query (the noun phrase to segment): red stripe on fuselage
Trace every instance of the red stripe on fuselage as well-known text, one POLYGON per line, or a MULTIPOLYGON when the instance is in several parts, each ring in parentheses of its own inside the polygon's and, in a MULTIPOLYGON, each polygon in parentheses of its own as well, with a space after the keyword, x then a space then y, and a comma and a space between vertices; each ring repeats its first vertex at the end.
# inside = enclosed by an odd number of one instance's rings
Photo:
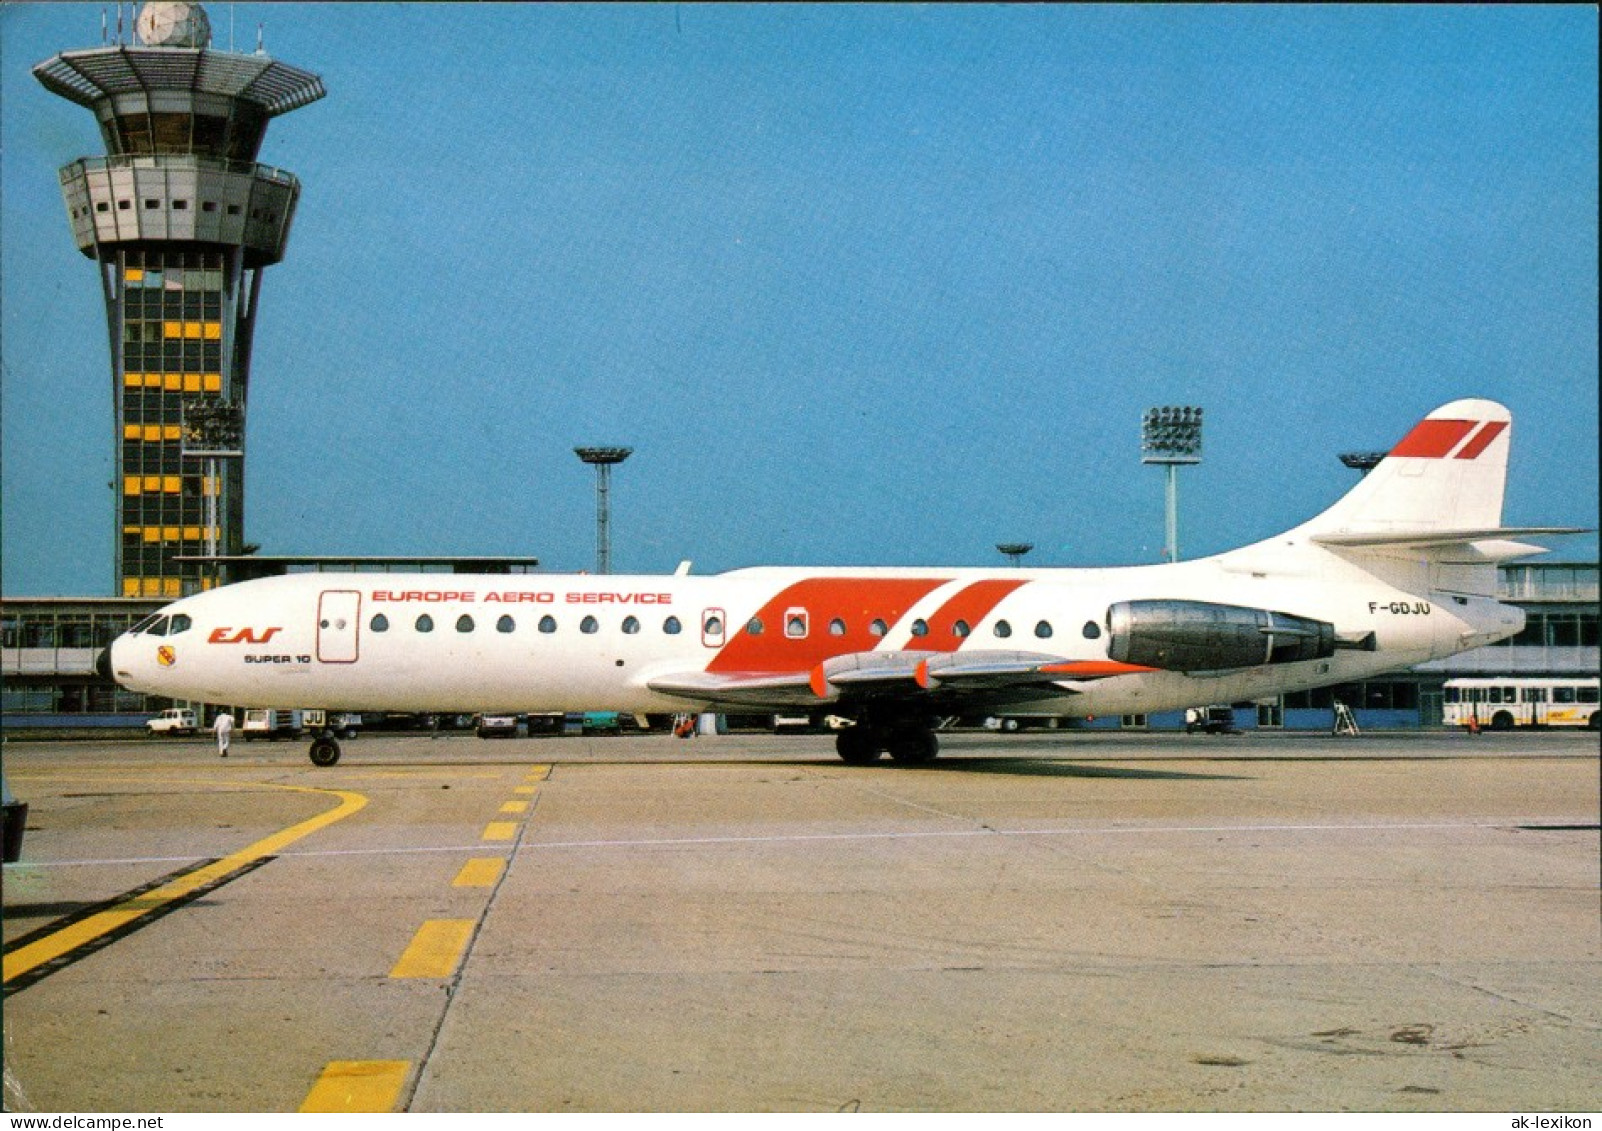
POLYGON ((1388 454, 1392 457, 1444 458, 1465 438, 1478 422, 1474 421, 1441 419, 1425 419, 1417 424, 1413 430, 1388 454))
POLYGON ((1026 583, 1023 579, 990 579, 976 582, 965 587, 947 601, 927 619, 930 631, 926 636, 912 638, 910 647, 915 649, 948 652, 956 651, 964 640, 953 632, 957 620, 964 620, 970 632, 1006 597, 1026 583))
POLYGON ((1479 456, 1502 432, 1507 426, 1507 422, 1496 421, 1485 423, 1473 437, 1456 454, 1454 458, 1461 460, 1471 460, 1479 456))
POLYGON ((754 616, 764 624, 762 633, 754 636, 741 625, 705 670, 714 673, 778 673, 807 671, 831 656, 873 650, 884 639, 869 632, 875 618, 892 627, 922 598, 949 580, 941 578, 866 578, 834 577, 806 579, 790 586, 771 598, 754 616), (785 613, 796 608, 808 610, 808 636, 797 638, 786 636, 785 613), (830 622, 837 618, 845 625, 843 635, 829 632, 830 622))

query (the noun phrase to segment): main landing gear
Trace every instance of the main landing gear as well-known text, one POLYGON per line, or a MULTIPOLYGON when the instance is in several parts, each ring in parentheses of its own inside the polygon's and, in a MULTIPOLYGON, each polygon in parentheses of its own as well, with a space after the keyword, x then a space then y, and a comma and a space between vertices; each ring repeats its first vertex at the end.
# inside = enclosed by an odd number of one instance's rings
POLYGON ((866 717, 838 733, 836 740, 837 753, 842 760, 853 765, 871 764, 887 752, 895 762, 905 765, 921 765, 933 761, 938 754, 938 741, 932 727, 920 720, 875 721, 866 717))
POLYGON ((324 733, 315 738, 310 746, 309 755, 311 762, 315 765, 321 767, 331 767, 339 761, 341 754, 340 745, 331 733, 324 733))

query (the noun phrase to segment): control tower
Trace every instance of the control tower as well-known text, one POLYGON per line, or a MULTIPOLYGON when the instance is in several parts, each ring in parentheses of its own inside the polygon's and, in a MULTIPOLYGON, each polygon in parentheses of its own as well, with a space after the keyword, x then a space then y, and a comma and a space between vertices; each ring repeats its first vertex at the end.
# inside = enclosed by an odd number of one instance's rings
POLYGON ((293 174, 255 162, 269 120, 325 96, 320 77, 256 54, 212 51, 209 20, 199 3, 145 3, 134 21, 138 42, 62 53, 32 68, 45 89, 93 111, 108 152, 72 162, 59 173, 72 233, 81 252, 99 265, 107 313, 115 415, 115 590, 121 596, 176 597, 218 584, 214 565, 174 559, 239 554, 243 549, 243 444, 251 346, 263 268, 282 259, 301 186, 293 174))

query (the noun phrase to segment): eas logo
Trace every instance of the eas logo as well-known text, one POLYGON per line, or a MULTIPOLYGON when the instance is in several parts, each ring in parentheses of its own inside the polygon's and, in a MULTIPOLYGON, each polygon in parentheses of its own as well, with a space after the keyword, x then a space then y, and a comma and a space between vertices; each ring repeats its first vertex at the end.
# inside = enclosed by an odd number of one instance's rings
POLYGON ((217 644, 259 644, 268 642, 283 628, 275 626, 260 631, 247 627, 236 630, 231 627, 221 627, 214 630, 208 638, 208 643, 217 644))
POLYGON ((174 649, 170 646, 163 645, 159 647, 156 652, 156 658, 159 665, 165 668, 170 668, 176 663, 176 655, 174 649))

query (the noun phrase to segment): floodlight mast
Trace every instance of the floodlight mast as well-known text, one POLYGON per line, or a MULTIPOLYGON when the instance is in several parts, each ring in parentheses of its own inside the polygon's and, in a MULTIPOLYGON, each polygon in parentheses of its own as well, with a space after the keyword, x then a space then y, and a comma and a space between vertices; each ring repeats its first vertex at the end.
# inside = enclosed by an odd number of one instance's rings
POLYGON ((595 466, 597 474, 597 534, 596 573, 606 575, 611 573, 610 514, 609 500, 611 468, 627 459, 632 453, 632 447, 575 447, 574 452, 585 463, 595 466))
POLYGON ((1178 505, 1177 472, 1178 466, 1201 463, 1203 409, 1196 406, 1164 406, 1150 409, 1144 414, 1142 429, 1142 463, 1164 465, 1166 473, 1165 510, 1165 559, 1170 562, 1178 561, 1177 509, 1178 505))

